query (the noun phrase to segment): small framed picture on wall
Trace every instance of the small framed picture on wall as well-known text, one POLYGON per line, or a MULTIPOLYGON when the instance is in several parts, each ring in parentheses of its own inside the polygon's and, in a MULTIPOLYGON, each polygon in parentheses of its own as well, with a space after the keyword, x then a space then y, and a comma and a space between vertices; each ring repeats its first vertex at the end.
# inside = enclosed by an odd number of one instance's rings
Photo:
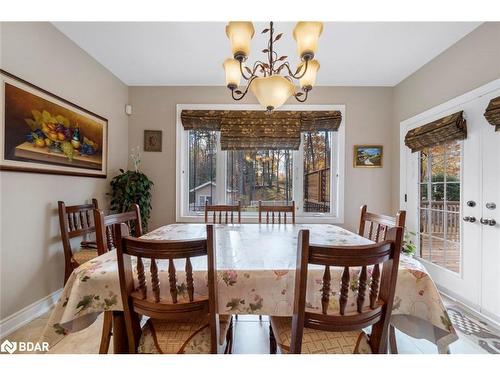
POLYGON ((381 168, 383 164, 383 145, 354 145, 353 162, 353 166, 356 168, 381 168))
POLYGON ((160 130, 144 130, 144 151, 149 152, 161 152, 162 150, 162 131, 160 130))

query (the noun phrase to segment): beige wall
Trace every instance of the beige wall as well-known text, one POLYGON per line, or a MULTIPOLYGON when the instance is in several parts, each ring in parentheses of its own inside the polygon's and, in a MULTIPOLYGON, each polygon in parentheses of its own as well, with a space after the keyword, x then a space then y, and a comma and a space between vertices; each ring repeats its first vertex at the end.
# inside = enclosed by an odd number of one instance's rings
MULTIPOLYGON (((433 107, 472 90, 500 77, 500 22, 489 22, 482 25, 466 36, 407 78, 394 87, 394 105, 393 150, 399 150, 399 127, 400 122, 433 107)), ((393 195, 392 207, 395 211, 399 205, 399 152, 394 152, 392 160, 393 173, 392 177, 393 195)))
MULTIPOLYGON (((1 242, 0 256, 1 272, 0 320, 8 316, 62 287, 64 265, 57 218, 57 199, 76 204, 93 197, 98 198, 104 205, 109 183, 104 179, 7 172, 0 172, 1 214, 0 232, 1 242)), ((124 106, 128 101, 128 88, 103 67, 56 29, 48 23, 1 23, 1 68, 107 118, 109 122, 109 147, 108 176, 116 175, 118 169, 126 166, 128 155, 128 119, 124 112, 124 106)))
MULTIPOLYGON (((350 229, 356 229, 360 204, 367 203, 371 209, 383 213, 391 214, 391 158, 393 153, 391 137, 392 133, 392 88, 370 87, 316 87, 311 94, 308 104, 346 104, 346 158, 345 203, 345 226, 350 229), (380 169, 356 169, 352 168, 353 144, 384 144, 384 167, 380 169)), ((154 184, 152 217, 150 223, 150 229, 175 221, 176 155, 176 104, 215 104, 234 103, 226 87, 131 87, 129 93, 133 111, 129 124, 129 147, 142 146, 144 129, 163 129, 163 153, 153 152, 143 153, 141 169, 153 180, 154 184)), ((249 103, 256 103, 251 95, 242 102, 249 103)))

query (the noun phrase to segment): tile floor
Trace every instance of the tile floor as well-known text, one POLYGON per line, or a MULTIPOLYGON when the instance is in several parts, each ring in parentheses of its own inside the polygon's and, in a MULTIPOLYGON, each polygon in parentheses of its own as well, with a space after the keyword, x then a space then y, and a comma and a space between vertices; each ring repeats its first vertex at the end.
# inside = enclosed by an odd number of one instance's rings
MULTIPOLYGON (((450 349, 452 354, 477 354, 500 353, 500 333, 485 322, 481 321, 449 300, 444 299, 449 310, 460 339, 451 345, 450 349)), ((268 329, 269 321, 265 315, 260 322, 258 315, 240 315, 235 323, 233 354, 269 354, 268 329)), ((50 349, 49 353, 58 354, 97 353, 99 345, 102 326, 102 314, 99 319, 86 329, 66 337, 50 349)), ((399 353, 404 354, 437 354, 436 346, 425 340, 415 339, 397 331, 397 338, 399 353)), ((37 341, 39 336, 47 321, 49 314, 48 312, 5 338, 14 341, 37 341)), ((110 350, 112 353, 112 344, 110 350)))

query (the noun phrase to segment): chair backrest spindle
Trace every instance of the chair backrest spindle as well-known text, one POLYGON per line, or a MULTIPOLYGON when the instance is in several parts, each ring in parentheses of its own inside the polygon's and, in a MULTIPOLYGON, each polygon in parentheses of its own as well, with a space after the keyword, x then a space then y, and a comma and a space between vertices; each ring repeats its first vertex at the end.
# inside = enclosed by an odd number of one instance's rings
POLYGON ((266 224, 285 224, 289 221, 293 224, 295 224, 295 202, 292 200, 291 205, 279 206, 263 205, 261 200, 259 202, 259 223, 262 223, 262 217, 265 213, 266 224), (291 213, 291 219, 287 217, 287 213, 291 213))
POLYGON ((234 224, 234 213, 237 212, 237 224, 241 223, 241 201, 236 205, 210 205, 206 200, 205 209, 205 223, 209 223, 209 213, 213 213, 210 215, 212 218, 212 223, 223 224, 234 224))

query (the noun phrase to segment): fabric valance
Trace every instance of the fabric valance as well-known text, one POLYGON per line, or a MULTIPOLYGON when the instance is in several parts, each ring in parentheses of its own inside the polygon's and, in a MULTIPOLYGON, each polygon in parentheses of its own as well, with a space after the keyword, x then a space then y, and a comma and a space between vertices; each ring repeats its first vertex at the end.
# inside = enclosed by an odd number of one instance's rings
POLYGON ((488 106, 484 114, 485 117, 490 124, 495 127, 495 131, 500 131, 500 97, 496 97, 490 101, 488 106))
POLYGON ((466 121, 463 117, 463 111, 461 111, 411 130, 405 135, 405 143, 413 152, 420 151, 425 148, 435 146, 447 142, 457 140, 466 139, 467 135, 466 121))
POLYGON ((221 150, 268 149, 298 149, 300 145, 300 138, 301 132, 318 131, 338 131, 342 118, 340 111, 275 111, 270 113, 263 111, 234 111, 212 110, 182 110, 181 115, 181 120, 185 130, 213 130, 221 132, 221 150))

